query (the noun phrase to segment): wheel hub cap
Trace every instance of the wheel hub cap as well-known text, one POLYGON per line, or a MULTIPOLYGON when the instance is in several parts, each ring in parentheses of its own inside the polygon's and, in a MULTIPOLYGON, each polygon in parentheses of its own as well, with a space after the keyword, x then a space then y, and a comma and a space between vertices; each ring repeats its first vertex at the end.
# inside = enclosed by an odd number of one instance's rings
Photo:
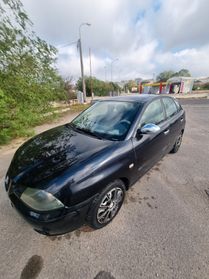
POLYGON ((109 204, 109 209, 111 209, 115 206, 114 202, 111 202, 110 206, 109 204))
POLYGON ((105 195, 105 196, 102 200, 98 209, 97 216, 97 218, 98 222, 102 224, 105 223, 109 222, 115 216, 119 209, 122 203, 124 194, 121 188, 117 187, 112 189, 105 195))

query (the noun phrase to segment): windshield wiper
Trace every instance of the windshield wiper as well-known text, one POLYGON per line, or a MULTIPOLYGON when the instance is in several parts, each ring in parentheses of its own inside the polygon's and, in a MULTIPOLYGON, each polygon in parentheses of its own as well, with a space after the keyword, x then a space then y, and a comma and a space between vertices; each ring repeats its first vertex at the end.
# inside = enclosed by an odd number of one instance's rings
POLYGON ((91 131, 92 130, 81 128, 71 124, 70 126, 76 130, 83 133, 90 135, 99 139, 103 139, 101 140, 105 139, 96 133, 91 131))
POLYGON ((87 129, 79 128, 76 127, 76 129, 80 131, 85 133, 86 134, 90 135, 99 139, 103 139, 101 136, 96 133, 91 131, 92 130, 87 129))

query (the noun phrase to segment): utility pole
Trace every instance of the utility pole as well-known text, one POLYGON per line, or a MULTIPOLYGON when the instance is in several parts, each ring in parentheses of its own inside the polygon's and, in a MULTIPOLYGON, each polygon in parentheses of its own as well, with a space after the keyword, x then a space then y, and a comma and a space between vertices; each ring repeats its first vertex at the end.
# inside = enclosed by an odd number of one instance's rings
POLYGON ((117 57, 116 59, 112 60, 111 65, 111 83, 113 80, 113 63, 119 60, 117 57))
POLYGON ((89 56, 90 70, 90 88, 92 100, 93 100, 93 91, 92 76, 92 70, 91 55, 91 48, 89 48, 89 56))
POLYGON ((153 84, 155 81, 155 73, 153 73, 153 84))
POLYGON ((85 103, 86 101, 86 90, 85 81, 84 72, 83 63, 82 52, 81 39, 78 40, 79 46, 80 59, 81 69, 81 73, 82 83, 83 97, 85 103))
POLYGON ((105 82, 107 81, 107 75, 106 70, 107 68, 105 64, 104 68, 104 72, 105 82))
POLYGON ((92 24, 88 23, 82 23, 79 27, 79 41, 78 39, 79 45, 80 61, 81 66, 81 70, 82 86, 83 92, 84 102, 86 102, 86 92, 85 79, 84 72, 83 61, 82 50, 81 35, 81 27, 85 25, 89 26, 92 24))

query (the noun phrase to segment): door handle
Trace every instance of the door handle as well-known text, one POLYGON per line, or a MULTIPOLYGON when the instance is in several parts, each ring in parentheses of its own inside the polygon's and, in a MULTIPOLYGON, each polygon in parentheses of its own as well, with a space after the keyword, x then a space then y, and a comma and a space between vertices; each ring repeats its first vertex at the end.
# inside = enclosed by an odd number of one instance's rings
POLYGON ((171 131, 168 129, 164 131, 165 136, 166 135, 171 131))

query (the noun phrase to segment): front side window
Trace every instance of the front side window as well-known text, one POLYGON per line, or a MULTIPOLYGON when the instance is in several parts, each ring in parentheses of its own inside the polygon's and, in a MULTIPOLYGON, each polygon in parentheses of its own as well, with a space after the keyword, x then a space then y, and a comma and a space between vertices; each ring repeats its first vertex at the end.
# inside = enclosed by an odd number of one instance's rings
POLYGON ((97 102, 87 109, 71 122, 71 126, 81 132, 87 133, 92 135, 106 139, 115 140, 123 140, 127 134, 135 118, 137 113, 142 106, 141 104, 136 102, 120 101, 100 101, 102 102, 97 102))
POLYGON ((163 98, 163 102, 165 107, 166 113, 166 114, 168 118, 171 117, 176 114, 178 110, 174 101, 174 100, 168 97, 169 98, 163 98))
POLYGON ((158 99, 149 104, 147 108, 145 110, 141 118, 140 123, 140 127, 144 126, 146 124, 150 123, 155 124, 157 125, 163 121, 164 121, 164 112, 162 104, 160 99, 158 99))

